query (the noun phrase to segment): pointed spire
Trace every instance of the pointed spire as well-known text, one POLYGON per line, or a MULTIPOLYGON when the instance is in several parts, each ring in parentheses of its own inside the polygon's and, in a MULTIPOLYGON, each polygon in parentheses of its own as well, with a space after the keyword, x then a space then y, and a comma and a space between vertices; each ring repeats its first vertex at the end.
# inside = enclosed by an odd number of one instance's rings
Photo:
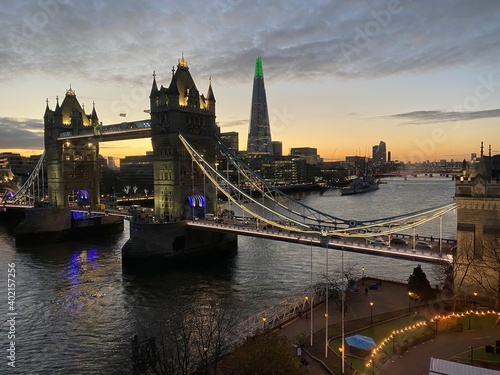
POLYGON ((91 116, 92 122, 92 124, 97 124, 98 122, 98 118, 95 108, 95 101, 93 101, 92 104, 93 104, 93 108, 91 116))
POLYGON ((210 100, 215 102, 215 98, 212 87, 212 79, 210 75, 209 81, 209 85, 207 95, 207 100, 210 100))
POLYGON ((152 75, 153 77, 153 81, 151 90, 150 97, 157 94, 158 93, 158 89, 156 81, 156 74, 154 70, 152 75))
POLYGON ((480 155, 482 159, 484 151, 483 141, 481 141, 480 155))
POLYGON ((49 106, 49 101, 47 97, 46 99, 46 103, 45 116, 46 116, 50 115, 50 111, 51 113, 49 106))
POLYGON ((60 97, 56 96, 56 102, 55 113, 58 114, 62 114, 61 109, 59 102, 59 98, 60 97))
POLYGON ((184 55, 182 51, 182 56, 179 60, 178 58, 178 66, 184 68, 188 68, 188 64, 186 60, 184 59, 184 55))
POLYGON ((66 96, 74 96, 72 97, 76 96, 76 94, 74 90, 72 88, 70 83, 69 88, 66 92, 66 96))
POLYGON ((256 60, 255 67, 255 77, 263 77, 262 59, 261 56, 258 56, 256 60))

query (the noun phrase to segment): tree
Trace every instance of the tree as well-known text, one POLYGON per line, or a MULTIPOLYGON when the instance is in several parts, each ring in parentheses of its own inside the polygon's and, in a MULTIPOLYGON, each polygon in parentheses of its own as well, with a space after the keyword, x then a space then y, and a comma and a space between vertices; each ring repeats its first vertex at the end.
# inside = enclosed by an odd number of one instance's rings
POLYGON ((408 290, 411 294, 410 295, 411 298, 417 301, 426 303, 431 300, 436 298, 436 293, 432 288, 429 282, 425 273, 422 269, 420 265, 414 268, 413 273, 409 276, 408 283, 408 290))
POLYGON ((212 374, 217 374, 217 369, 221 356, 228 352, 231 342, 236 333, 234 329, 236 320, 234 312, 215 303, 182 309, 171 315, 169 320, 165 322, 145 323, 140 336, 134 336, 132 343, 132 366, 134 375, 156 374, 161 375, 184 375, 193 374, 195 370, 200 370, 195 373, 212 374))
POLYGON ((453 253, 452 263, 445 262, 434 264, 432 268, 434 279, 438 280, 439 284, 443 285, 443 290, 453 302, 452 307, 453 312, 456 308, 456 303, 458 299, 462 298, 470 292, 471 285, 472 281, 469 275, 473 273, 477 260, 474 250, 473 236, 461 234, 459 238, 460 246, 454 248, 453 253))
POLYGON ((500 308, 500 233, 497 232, 492 234, 484 234, 480 242, 479 249, 475 262, 475 267, 474 272, 470 272, 469 276, 473 282, 481 292, 480 294, 484 295, 495 301, 494 309, 497 310, 500 308))
POLYGON ((231 374, 246 375, 301 375, 305 372, 300 368, 300 363, 298 357, 293 353, 291 344, 286 337, 270 333, 255 338, 236 350, 228 360, 227 365, 231 374))

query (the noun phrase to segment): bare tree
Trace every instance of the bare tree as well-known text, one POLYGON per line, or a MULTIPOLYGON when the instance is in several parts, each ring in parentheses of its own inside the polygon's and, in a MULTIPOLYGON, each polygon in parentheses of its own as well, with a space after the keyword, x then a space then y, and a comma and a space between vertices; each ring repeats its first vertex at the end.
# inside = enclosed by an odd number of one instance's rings
POLYGON ((210 373, 217 374, 218 363, 222 355, 229 351, 231 344, 231 340, 235 335, 236 318, 232 310, 213 304, 199 307, 192 316, 191 324, 195 338, 195 349, 198 356, 202 360, 201 362, 206 374, 210 373))
POLYGON ((500 233, 497 232, 492 234, 483 234, 480 244, 480 251, 475 262, 475 271, 470 274, 471 279, 475 282, 482 291, 483 294, 495 301, 495 309, 500 309, 500 233))
POLYGON ((447 277, 445 280, 445 288, 450 289, 453 293, 453 310, 455 310, 457 299, 466 294, 468 289, 470 289, 471 281, 470 275, 473 274, 477 260, 477 256, 474 244, 474 235, 460 235, 459 242, 459 246, 453 255, 452 268, 445 270, 448 272, 447 277))
POLYGON ((234 313, 229 309, 216 304, 209 304, 182 309, 171 315, 169 320, 164 322, 149 322, 142 324, 141 335, 133 337, 131 354, 132 362, 132 375, 154 374, 163 375, 187 375, 195 372, 201 374, 217 373, 218 363, 223 355, 229 351, 231 340, 234 336, 234 329, 236 321, 234 313))

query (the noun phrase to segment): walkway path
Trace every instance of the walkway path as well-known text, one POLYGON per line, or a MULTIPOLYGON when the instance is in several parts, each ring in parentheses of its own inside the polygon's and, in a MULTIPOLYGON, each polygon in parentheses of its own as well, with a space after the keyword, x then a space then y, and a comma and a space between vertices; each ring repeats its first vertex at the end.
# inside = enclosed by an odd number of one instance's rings
POLYGON ((438 336, 434 339, 420 344, 412 348, 401 356, 394 357, 379 373, 381 375, 427 375, 429 368, 430 358, 435 357, 447 360, 460 353, 466 353, 470 351, 470 346, 477 348, 493 343, 500 338, 500 330, 494 331, 490 329, 484 329, 480 330, 475 330, 446 334, 438 336))
MULTIPOLYGON (((371 314, 370 302, 373 302, 373 312, 374 322, 376 323, 378 314, 408 308, 408 298, 406 285, 387 282, 383 282, 381 286, 376 290, 369 290, 367 295, 362 289, 375 283, 375 280, 367 280, 360 287, 361 291, 357 294, 352 294, 346 304, 347 308, 346 320, 365 318, 369 318, 371 314)), ((310 314, 305 317, 298 318, 284 326, 277 333, 281 335, 285 335, 290 341, 295 342, 302 336, 310 336, 311 328, 310 314)), ((325 303, 315 308, 313 312, 313 335, 319 331, 325 328, 326 319, 325 316, 325 303)), ((329 324, 341 322, 341 315, 340 308, 330 300, 328 312, 329 316, 329 324)), ((332 374, 321 366, 316 364, 310 365, 310 374, 315 375, 332 374)), ((335 332, 329 331, 329 337, 341 336, 341 332, 335 332)), ((337 355, 330 350, 328 355, 334 357, 337 355)), ((309 341, 305 347, 306 350, 311 347, 309 341)), ((325 359, 323 355, 319 360, 325 359)), ((409 321, 413 321, 410 315, 409 321)))
MULTIPOLYGON (((467 351, 470 346, 477 347, 492 343, 500 339, 500 329, 495 331, 489 330, 473 330, 439 335, 434 339, 415 346, 401 356, 394 356, 378 374, 383 375, 417 375, 428 374, 430 357, 449 359, 453 356, 467 351)), ((346 320, 365 318, 369 325, 371 311, 369 302, 373 302, 373 320, 376 325, 379 314, 399 310, 406 311, 410 308, 414 312, 413 301, 410 307, 409 302, 406 285, 387 282, 383 282, 377 290, 369 290, 368 295, 361 290, 359 294, 351 295, 347 303, 347 311, 346 320)), ((285 325, 277 333, 286 336, 291 342, 297 342, 300 337, 309 336, 311 331, 310 313, 285 325)), ((317 334, 324 335, 324 331, 318 332, 325 328, 325 304, 321 304, 314 309, 313 320, 313 333, 317 344, 317 334)), ((329 324, 341 322, 340 310, 335 303, 330 302, 328 311, 329 317, 329 324)), ((318 363, 311 361, 307 354, 303 353, 311 364, 310 369, 310 374, 317 375, 333 374, 318 363)), ((439 311, 445 305, 439 301, 429 307, 439 311)), ((325 339, 323 338, 320 350, 322 354, 319 360, 324 360, 325 339)), ((341 332, 335 332, 329 331, 329 338, 341 336, 341 332)), ((408 319, 408 324, 414 324, 414 314, 409 314, 408 319)), ((334 358, 338 358, 334 351, 329 351, 328 356, 334 358)), ((374 280, 366 280, 366 286, 374 284, 374 280)), ((308 341, 305 346, 306 351, 311 346, 308 341)))

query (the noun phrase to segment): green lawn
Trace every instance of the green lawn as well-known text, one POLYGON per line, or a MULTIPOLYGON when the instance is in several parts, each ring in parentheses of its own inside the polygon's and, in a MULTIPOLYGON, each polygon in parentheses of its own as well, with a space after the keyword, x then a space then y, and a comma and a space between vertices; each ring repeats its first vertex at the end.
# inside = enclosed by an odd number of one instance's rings
MULTIPOLYGON (((393 345, 396 352, 403 346, 414 339, 434 333, 435 325, 431 323, 417 327, 415 323, 425 321, 424 315, 408 314, 401 311, 376 317, 375 322, 390 319, 382 323, 371 325, 368 318, 345 322, 345 338, 355 334, 359 334, 372 337, 378 345, 386 340, 382 350, 378 351, 374 360, 376 372, 383 364, 393 356, 393 345), (394 337, 394 339, 390 338, 393 331, 400 331, 394 337), (398 313, 399 317, 394 318, 398 313)), ((320 359, 335 373, 340 373, 340 355, 339 348, 341 344, 340 334, 341 330, 340 323, 329 325, 329 337, 336 337, 328 342, 330 350, 327 358, 325 358, 325 330, 317 331, 314 336, 314 345, 311 349, 307 344, 306 348, 313 355, 320 359)), ((487 328, 500 329, 499 325, 495 325, 497 317, 492 315, 483 316, 472 314, 457 318, 462 325, 464 330, 469 330, 469 319, 471 329, 478 329, 487 328)), ((365 373, 367 361, 371 358, 362 359, 345 355, 345 375, 355 373, 350 369, 350 365, 360 373, 365 373)), ((484 348, 474 349, 474 358, 492 361, 499 361, 500 355, 485 352, 484 348)), ((470 360, 470 353, 463 353, 464 357, 463 362, 470 360)), ((309 343, 309 336, 304 336, 303 341, 309 343)))

